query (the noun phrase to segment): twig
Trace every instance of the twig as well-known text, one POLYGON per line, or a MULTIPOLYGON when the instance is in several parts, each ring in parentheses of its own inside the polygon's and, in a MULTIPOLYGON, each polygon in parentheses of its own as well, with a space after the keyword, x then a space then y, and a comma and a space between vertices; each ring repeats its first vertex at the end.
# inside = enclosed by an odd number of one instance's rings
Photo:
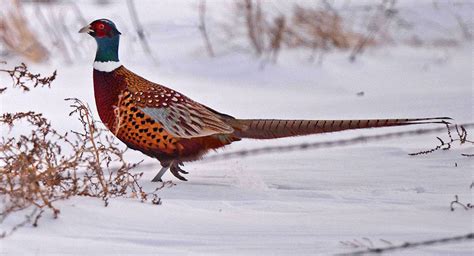
POLYGON ((103 198, 107 198, 108 194, 108 187, 104 180, 104 175, 102 170, 100 167, 100 160, 99 151, 97 146, 95 142, 95 133, 96 129, 94 124, 93 123, 89 114, 90 112, 89 108, 84 105, 79 101, 83 108, 80 112, 83 112, 83 116, 87 125, 87 128, 90 135, 88 138, 89 139, 94 150, 93 151, 95 155, 95 162, 96 166, 95 171, 97 172, 97 176, 102 187, 104 193, 103 198))
POLYGON ((123 123, 122 125, 123 117, 121 112, 122 100, 124 96, 121 93, 118 97, 118 101, 116 106, 114 106, 114 110, 113 111, 116 118, 115 124, 114 125, 115 127, 113 133, 116 136, 118 136, 118 134, 121 128, 125 126, 123 123))
POLYGON ((388 25, 395 15, 397 11, 393 10, 397 0, 384 0, 380 6, 380 12, 375 14, 369 26, 372 26, 367 36, 361 38, 352 51, 349 57, 349 61, 353 62, 357 59, 355 58, 362 53, 369 42, 373 40, 376 35, 385 27, 388 25), (384 19, 381 22, 380 19, 384 19))
POLYGON ((206 47, 208 53, 210 57, 215 57, 214 51, 211 43, 209 38, 206 26, 206 9, 207 11, 206 4, 206 0, 201 0, 199 4, 199 25, 198 27, 204 40, 206 47))
POLYGON ((133 23, 138 36, 140 42, 143 49, 154 63, 157 64, 158 62, 153 54, 153 53, 149 45, 145 35, 143 27, 140 22, 138 18, 137 12, 133 0, 127 0, 127 4, 129 12, 132 22, 133 23))
MULTIPOLYGON (((413 156, 429 154, 439 150, 441 149, 444 150, 448 150, 452 147, 452 143, 457 142, 457 141, 461 144, 467 143, 474 144, 474 142, 467 139, 468 134, 466 130, 462 125, 458 126, 459 125, 454 125, 455 130, 456 130, 457 137, 458 138, 454 139, 452 134, 451 129, 448 123, 446 123, 447 134, 450 141, 446 142, 442 139, 440 137, 436 137, 440 144, 433 148, 428 150, 421 151, 414 153, 410 153, 409 155, 413 156)), ((469 154, 462 154, 460 155, 467 156, 472 156, 469 154)))
POLYGON ((355 252, 336 254, 341 256, 356 255, 379 254, 400 250, 412 249, 417 247, 421 247, 435 245, 451 243, 455 243, 466 242, 470 240, 474 239, 474 233, 469 233, 469 234, 458 236, 444 238, 438 239, 427 240, 419 242, 407 242, 400 245, 386 247, 376 248, 369 248, 365 250, 355 251, 355 252))
MULTIPOLYGON (((27 66, 23 63, 11 69, 0 69, 0 72, 7 73, 10 77, 12 81, 12 88, 18 87, 24 91, 29 91, 31 86, 35 88, 38 86, 45 87, 50 87, 52 82, 55 80, 57 73, 55 70, 51 76, 43 77, 39 74, 34 74, 30 72, 27 66)), ((0 88, 0 93, 6 91, 7 87, 3 88, 0 88)))
POLYGON ((454 205, 456 204, 462 207, 466 210, 469 210, 474 208, 474 205, 470 203, 465 204, 460 202, 458 196, 459 195, 455 195, 455 200, 454 200, 450 203, 450 207, 451 211, 453 211, 455 210, 454 205))
POLYGON ((263 36, 262 20, 263 16, 259 0, 256 1, 256 5, 254 5, 253 0, 244 0, 243 8, 245 15, 247 31, 248 37, 255 51, 256 56, 261 56, 264 49, 262 36, 263 36))
POLYGON ((459 14, 458 14, 454 12, 453 11, 453 15, 458 23, 461 31, 465 40, 469 40, 468 41, 473 39, 473 36, 470 30, 468 25, 466 25, 466 23, 459 14))

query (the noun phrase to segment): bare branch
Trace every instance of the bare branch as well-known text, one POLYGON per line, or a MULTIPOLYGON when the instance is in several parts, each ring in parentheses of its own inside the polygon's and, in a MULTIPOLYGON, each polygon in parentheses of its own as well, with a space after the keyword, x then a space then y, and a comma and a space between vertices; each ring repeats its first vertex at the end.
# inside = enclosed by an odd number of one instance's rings
POLYGON ((348 253, 336 254, 341 256, 358 255, 379 254, 396 251, 428 246, 435 245, 453 243, 468 242, 474 238, 474 233, 469 233, 469 234, 458 236, 444 238, 428 240, 423 241, 419 242, 407 242, 400 245, 391 246, 378 248, 369 248, 365 250, 357 251, 348 253))
POLYGON ((135 7, 134 0, 127 0, 127 4, 129 12, 132 22, 133 23, 138 36, 140 42, 143 49, 154 63, 157 64, 158 62, 153 53, 150 47, 143 28, 138 18, 137 12, 135 7))
POLYGON ((214 57, 215 56, 213 48, 208 35, 206 24, 206 0, 201 0, 198 7, 199 11, 199 25, 198 27, 204 40, 204 42, 206 46, 207 51, 210 57, 214 57))

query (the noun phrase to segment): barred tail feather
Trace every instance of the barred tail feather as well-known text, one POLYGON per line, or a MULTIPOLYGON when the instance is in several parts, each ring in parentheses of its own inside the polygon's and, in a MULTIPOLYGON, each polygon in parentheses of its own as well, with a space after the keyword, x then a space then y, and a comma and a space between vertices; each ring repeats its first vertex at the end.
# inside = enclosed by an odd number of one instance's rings
POLYGON ((288 120, 266 119, 238 119, 234 120, 233 125, 235 129, 235 135, 241 138, 266 139, 270 139, 297 136, 340 131, 354 129, 372 128, 379 127, 400 126, 418 124, 443 124, 450 123, 445 120, 452 120, 448 117, 438 117, 434 118, 395 119, 379 119, 357 120, 288 120))

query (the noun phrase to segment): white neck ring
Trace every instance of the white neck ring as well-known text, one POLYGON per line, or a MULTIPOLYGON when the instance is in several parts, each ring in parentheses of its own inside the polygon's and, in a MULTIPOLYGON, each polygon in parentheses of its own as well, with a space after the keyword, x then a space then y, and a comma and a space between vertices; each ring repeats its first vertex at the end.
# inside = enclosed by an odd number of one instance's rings
POLYGON ((118 61, 106 61, 108 62, 95 61, 93 65, 93 68, 98 71, 105 72, 111 72, 123 65, 118 61))

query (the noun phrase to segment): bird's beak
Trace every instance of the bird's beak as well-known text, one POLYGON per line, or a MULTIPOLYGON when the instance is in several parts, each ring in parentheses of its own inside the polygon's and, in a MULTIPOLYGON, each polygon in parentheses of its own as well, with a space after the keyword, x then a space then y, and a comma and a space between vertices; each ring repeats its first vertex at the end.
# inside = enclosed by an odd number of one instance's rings
POLYGON ((90 26, 91 25, 88 25, 84 27, 79 30, 78 33, 88 33, 93 32, 93 31, 90 26))

